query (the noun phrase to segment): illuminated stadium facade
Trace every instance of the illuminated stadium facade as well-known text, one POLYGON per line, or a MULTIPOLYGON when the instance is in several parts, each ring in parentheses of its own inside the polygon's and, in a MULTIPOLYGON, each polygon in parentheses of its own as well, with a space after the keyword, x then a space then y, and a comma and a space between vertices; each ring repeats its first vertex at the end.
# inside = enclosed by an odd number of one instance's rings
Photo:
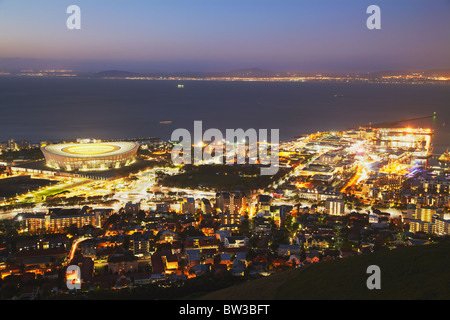
POLYGON ((45 157, 47 166, 58 170, 71 171, 101 171, 118 168, 129 165, 135 161, 137 151, 140 144, 133 142, 109 142, 107 143, 91 143, 81 144, 77 143, 63 144, 55 144, 42 147, 41 149, 45 157))

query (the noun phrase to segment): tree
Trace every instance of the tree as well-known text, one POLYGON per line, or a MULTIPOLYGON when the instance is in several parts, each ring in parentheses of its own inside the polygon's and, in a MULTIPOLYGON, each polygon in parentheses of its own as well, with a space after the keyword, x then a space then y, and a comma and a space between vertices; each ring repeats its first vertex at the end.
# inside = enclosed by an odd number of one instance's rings
POLYGON ((287 215, 286 219, 285 220, 285 228, 289 229, 290 231, 292 226, 293 221, 293 217, 291 215, 287 215))
POLYGON ((66 230, 68 234, 75 235, 78 233, 78 229, 76 225, 77 224, 71 224, 66 230))
POLYGON ((146 215, 145 211, 141 210, 139 210, 139 211, 136 215, 136 222, 140 223, 144 221, 146 215))
POLYGON ((123 245, 122 243, 124 249, 127 250, 129 249, 130 245, 130 238, 129 236, 125 236, 123 241, 123 245))
POLYGON ((241 223, 239 227, 239 230, 240 234, 244 235, 248 235, 250 231, 250 227, 249 218, 247 214, 246 216, 245 214, 244 219, 241 223))

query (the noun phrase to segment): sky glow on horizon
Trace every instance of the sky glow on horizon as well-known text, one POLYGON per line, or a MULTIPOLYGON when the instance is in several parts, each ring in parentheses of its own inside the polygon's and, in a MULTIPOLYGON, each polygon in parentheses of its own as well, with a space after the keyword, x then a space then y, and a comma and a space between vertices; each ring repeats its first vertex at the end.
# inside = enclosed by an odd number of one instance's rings
POLYGON ((18 62, 10 58, 20 58, 22 63, 34 59, 64 64, 70 67, 102 70, 108 68, 148 71, 219 71, 257 67, 268 70, 297 71, 327 70, 332 71, 365 71, 391 69, 419 69, 450 68, 450 0, 422 1, 418 0, 378 1, 354 0, 333 1, 327 0, 304 1, 294 0, 179 0, 128 1, 84 0, 59 1, 55 0, 32 1, 28 0, 0 0, 0 67, 18 62), (366 10, 371 3, 381 7, 381 30, 369 30, 366 26, 367 15, 366 10), (67 30, 67 6, 77 4, 81 9, 81 30, 67 30))

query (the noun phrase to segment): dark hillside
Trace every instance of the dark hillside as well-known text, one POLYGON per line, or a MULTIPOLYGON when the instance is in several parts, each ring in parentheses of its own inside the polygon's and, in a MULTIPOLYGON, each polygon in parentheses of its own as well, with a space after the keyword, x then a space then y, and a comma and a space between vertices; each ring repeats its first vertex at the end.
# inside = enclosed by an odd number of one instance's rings
POLYGON ((322 262, 302 268, 279 273, 269 277, 248 282, 205 295, 199 299, 228 300, 228 299, 249 300, 334 299, 351 299, 355 300, 374 299, 412 300, 429 299, 450 299, 450 243, 402 248, 390 251, 351 257, 334 261, 322 262), (378 265, 381 270, 381 290, 369 290, 365 284, 370 274, 365 273, 369 265, 378 265))

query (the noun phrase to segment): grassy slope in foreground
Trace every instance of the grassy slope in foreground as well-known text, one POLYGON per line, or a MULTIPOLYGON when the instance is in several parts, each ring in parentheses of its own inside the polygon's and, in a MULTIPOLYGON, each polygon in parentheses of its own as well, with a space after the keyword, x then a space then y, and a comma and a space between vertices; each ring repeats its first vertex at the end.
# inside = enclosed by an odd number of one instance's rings
POLYGON ((351 299, 355 300, 372 299, 416 300, 425 299, 450 299, 450 243, 441 243, 441 244, 402 248, 389 251, 351 257, 334 261, 322 262, 299 269, 282 272, 269 277, 255 280, 207 294, 199 299, 204 300, 264 300, 339 299, 351 299), (368 265, 378 265, 381 270, 381 290, 369 290, 365 284, 370 274, 366 273, 368 265))

